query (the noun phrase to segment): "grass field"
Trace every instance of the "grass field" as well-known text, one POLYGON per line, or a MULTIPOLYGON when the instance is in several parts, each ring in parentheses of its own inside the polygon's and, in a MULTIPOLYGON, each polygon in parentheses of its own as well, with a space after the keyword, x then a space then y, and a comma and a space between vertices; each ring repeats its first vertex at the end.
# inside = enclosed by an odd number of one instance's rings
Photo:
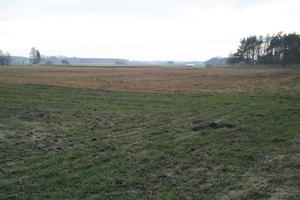
POLYGON ((122 67, 0 67, 0 82, 17 83, 24 83, 37 84, 85 88, 90 88, 121 91, 156 91, 179 92, 192 92, 196 93, 201 92, 225 93, 232 92, 248 92, 272 90, 285 89, 300 89, 300 69, 269 68, 265 67, 259 68, 163 68, 159 67, 155 68, 139 67, 130 68, 122 67))
POLYGON ((0 83, 0 199, 234 199, 266 199, 279 200, 284 199, 295 200, 300 199, 300 104, 299 73, 278 69, 241 69, 236 71, 223 69, 151 69, 117 69, 103 69, 71 68, 72 72, 65 68, 0 68, 0 82, 18 82, 16 83, 0 83), (196 77, 197 73, 200 78, 194 78, 194 82, 207 80, 206 86, 189 87, 187 77, 196 77), (158 88, 158 84, 151 81, 166 78, 168 70, 170 79, 161 82, 163 90, 158 88), (102 77, 92 85, 87 74, 102 77), (172 80, 180 75, 186 77, 178 80, 178 88, 173 87, 172 80), (102 85, 106 76, 113 77, 109 86, 102 85), (72 86, 81 88, 58 87, 50 85, 72 86), (181 91, 185 93, 170 93, 164 91, 181 91), (119 86, 114 81, 125 82, 119 86), (245 83, 257 83, 255 87, 245 83), (239 82, 240 89, 233 87, 239 82), (141 91, 161 91, 159 92, 136 92, 141 91), (91 88, 103 88, 108 90, 93 89, 91 88), (141 86, 137 83, 149 83, 141 86), (231 89, 229 80, 233 81, 231 89))

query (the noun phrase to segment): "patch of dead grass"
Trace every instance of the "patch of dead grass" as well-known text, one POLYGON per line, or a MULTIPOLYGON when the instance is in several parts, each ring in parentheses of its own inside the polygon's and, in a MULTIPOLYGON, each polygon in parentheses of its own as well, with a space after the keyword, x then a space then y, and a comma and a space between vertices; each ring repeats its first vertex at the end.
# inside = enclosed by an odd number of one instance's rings
POLYGON ((178 92, 211 92, 216 93, 239 92, 248 92, 272 90, 285 89, 300 89, 300 69, 262 68, 202 68, 198 69, 194 68, 153 68, 147 67, 133 68, 109 67, 111 68, 89 67, 0 67, 0 82, 9 83, 36 84, 62 86, 80 88, 90 88, 120 91, 155 91, 178 92))

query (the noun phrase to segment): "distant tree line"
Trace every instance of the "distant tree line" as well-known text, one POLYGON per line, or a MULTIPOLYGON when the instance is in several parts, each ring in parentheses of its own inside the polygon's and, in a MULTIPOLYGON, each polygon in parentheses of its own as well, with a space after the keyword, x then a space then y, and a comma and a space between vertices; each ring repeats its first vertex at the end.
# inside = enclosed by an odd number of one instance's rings
POLYGON ((6 66, 10 65, 11 61, 12 63, 12 58, 8 52, 4 53, 2 52, 4 51, 0 50, 0 66, 6 66))
POLYGON ((69 61, 67 59, 63 59, 61 62, 61 64, 68 65, 69 65, 69 61))
POLYGON ((41 63, 47 65, 53 65, 57 64, 68 65, 70 64, 70 61, 67 59, 70 59, 64 56, 42 56, 41 63))
POLYGON ((34 47, 32 47, 30 51, 29 58, 29 62, 32 64, 52 65, 56 63, 56 64, 60 64, 67 65, 69 64, 69 62, 66 57, 62 56, 57 57, 55 56, 47 56, 41 55, 40 51, 38 50, 34 47))
POLYGON ((237 50, 237 52, 229 56, 228 63, 229 64, 243 63, 248 64, 265 64, 284 65, 284 66, 292 64, 300 64, 300 35, 296 33, 283 34, 282 32, 279 33, 272 36, 269 35, 265 36, 250 36, 246 38, 241 39, 240 44, 237 50))

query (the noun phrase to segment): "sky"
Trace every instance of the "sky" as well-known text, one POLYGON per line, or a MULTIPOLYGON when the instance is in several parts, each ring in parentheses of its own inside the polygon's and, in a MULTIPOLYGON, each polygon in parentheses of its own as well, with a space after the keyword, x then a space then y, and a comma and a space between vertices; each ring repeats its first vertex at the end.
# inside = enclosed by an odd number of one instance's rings
POLYGON ((36 47, 43 55, 61 55, 73 57, 123 58, 133 60, 160 60, 189 61, 194 60, 203 61, 215 56, 225 57, 236 50, 242 37, 253 35, 260 35, 273 34, 280 31, 287 32, 300 32, 300 0, 14 0, 13 0, 0 0, 0 50, 7 51, 12 55, 28 56, 31 47, 36 47))

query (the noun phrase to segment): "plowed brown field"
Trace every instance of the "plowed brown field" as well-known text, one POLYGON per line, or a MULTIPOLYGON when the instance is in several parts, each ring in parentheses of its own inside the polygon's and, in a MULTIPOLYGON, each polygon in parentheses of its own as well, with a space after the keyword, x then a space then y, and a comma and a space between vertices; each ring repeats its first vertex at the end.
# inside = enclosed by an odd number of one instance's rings
POLYGON ((23 83, 62 86, 84 88, 92 88, 108 90, 129 91, 156 91, 179 92, 212 92, 216 93, 231 92, 248 92, 264 90, 291 89, 300 89, 300 69, 259 68, 174 68, 126 67, 42 67, 0 67, 0 82, 9 83, 23 83))

